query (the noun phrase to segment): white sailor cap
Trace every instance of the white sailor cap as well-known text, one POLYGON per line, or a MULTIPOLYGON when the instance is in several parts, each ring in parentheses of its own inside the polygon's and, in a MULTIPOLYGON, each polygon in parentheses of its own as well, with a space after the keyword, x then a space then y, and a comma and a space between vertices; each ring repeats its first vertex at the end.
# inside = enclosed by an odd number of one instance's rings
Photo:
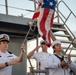
POLYGON ((41 39, 40 44, 46 44, 46 41, 42 40, 41 39))
POLYGON ((10 39, 8 35, 6 34, 0 34, 0 43, 1 41, 5 41, 9 42, 9 38, 10 39))
POLYGON ((58 40, 56 40, 52 43, 52 47, 54 47, 55 44, 60 44, 62 43, 58 40))

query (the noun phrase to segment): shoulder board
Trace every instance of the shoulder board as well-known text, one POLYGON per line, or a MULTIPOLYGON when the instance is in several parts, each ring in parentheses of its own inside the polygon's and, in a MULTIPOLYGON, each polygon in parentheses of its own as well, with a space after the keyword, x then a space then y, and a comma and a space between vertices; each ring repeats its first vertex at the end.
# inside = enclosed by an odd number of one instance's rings
POLYGON ((9 54, 12 54, 12 52, 8 51, 9 54))
POLYGON ((0 57, 3 57, 1 55, 0 53, 0 57))

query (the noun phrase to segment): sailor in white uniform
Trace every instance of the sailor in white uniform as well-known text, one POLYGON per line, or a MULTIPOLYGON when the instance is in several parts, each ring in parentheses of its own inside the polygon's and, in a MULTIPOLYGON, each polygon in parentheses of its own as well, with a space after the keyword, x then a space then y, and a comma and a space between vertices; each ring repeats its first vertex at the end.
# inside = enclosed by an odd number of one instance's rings
MULTIPOLYGON (((35 49, 30 52, 27 56, 29 58, 35 59, 39 64, 40 62, 39 68, 40 66, 40 70, 45 70, 45 69, 48 65, 47 61, 48 63, 49 61, 49 57, 50 59, 51 54, 47 52, 47 46, 45 41, 43 40, 41 40, 41 45, 36 47, 35 49), (41 52, 37 52, 35 54, 35 51, 38 51, 39 48, 42 48, 42 51, 41 52)), ((46 75, 44 73, 40 73, 40 75, 46 75)))
POLYGON ((50 68, 49 71, 49 75, 71 75, 71 70, 76 70, 76 64, 75 63, 71 61, 71 55, 70 57, 69 53, 67 57, 61 53, 62 51, 61 42, 59 40, 55 40, 52 44, 52 47, 54 51, 54 54, 51 54, 51 56, 49 60, 51 62, 48 62, 48 67, 50 68))
POLYGON ((21 45, 21 51, 20 56, 17 56, 13 54, 12 53, 7 51, 8 47, 9 40, 9 36, 6 34, 0 34, 0 75, 12 75, 12 65, 19 64, 17 63, 22 62, 23 58, 24 50, 24 44, 21 45))

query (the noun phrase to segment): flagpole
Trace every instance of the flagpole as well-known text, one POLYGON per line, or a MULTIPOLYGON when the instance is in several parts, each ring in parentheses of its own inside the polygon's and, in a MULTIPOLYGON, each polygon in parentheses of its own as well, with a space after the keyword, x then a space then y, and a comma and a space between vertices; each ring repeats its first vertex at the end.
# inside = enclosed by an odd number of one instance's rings
POLYGON ((36 0, 34 0, 34 8, 36 11, 36 0))
MULTIPOLYGON (((34 0, 34 10, 36 10, 36 0, 34 0)), ((37 70, 38 68, 39 67, 39 71, 40 69, 40 65, 38 66, 38 62, 37 65, 37 70)), ((38 45, 38 35, 37 37, 37 47, 38 45)), ((40 73, 38 74, 40 75, 40 73)))

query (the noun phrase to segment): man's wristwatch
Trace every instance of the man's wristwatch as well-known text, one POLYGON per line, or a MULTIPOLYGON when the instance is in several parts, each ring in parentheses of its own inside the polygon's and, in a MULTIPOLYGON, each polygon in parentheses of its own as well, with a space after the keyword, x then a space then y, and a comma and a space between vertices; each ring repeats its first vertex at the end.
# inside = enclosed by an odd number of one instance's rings
POLYGON ((8 66, 9 66, 7 61, 6 63, 5 61, 5 65, 8 66))

